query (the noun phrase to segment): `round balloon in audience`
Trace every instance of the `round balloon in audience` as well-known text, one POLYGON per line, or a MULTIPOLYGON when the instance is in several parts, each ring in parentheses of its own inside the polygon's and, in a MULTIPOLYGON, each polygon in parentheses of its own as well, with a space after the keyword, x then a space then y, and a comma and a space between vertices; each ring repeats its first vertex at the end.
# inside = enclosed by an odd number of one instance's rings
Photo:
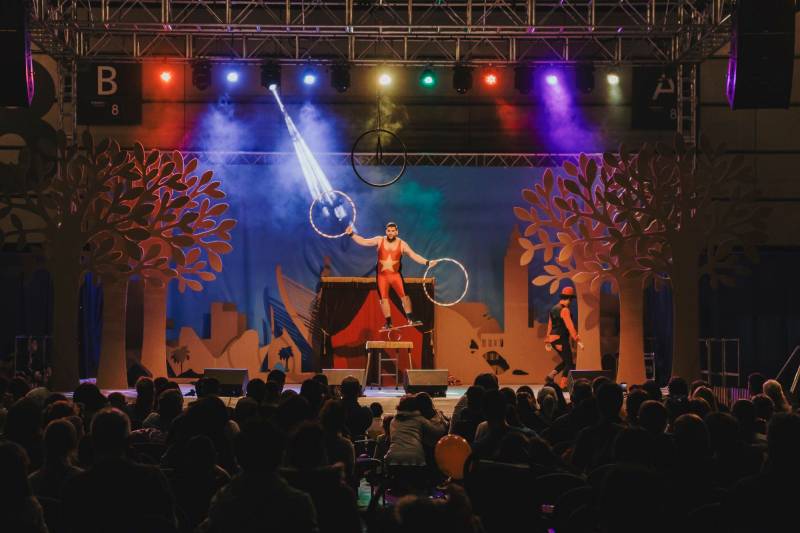
POLYGON ((435 446, 435 458, 438 468, 446 475, 457 480, 463 479, 464 475, 464 466, 467 459, 471 453, 471 448, 467 440, 458 435, 451 434, 441 437, 435 446))

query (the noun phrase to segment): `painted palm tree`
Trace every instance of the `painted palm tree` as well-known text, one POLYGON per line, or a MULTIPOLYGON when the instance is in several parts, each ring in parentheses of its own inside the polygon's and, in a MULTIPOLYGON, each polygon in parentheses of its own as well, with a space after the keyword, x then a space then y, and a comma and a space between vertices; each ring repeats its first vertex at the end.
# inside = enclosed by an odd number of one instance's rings
POLYGON ((173 351, 170 358, 174 363, 180 365, 180 375, 183 375, 183 366, 184 362, 190 359, 190 352, 187 346, 181 346, 173 351))

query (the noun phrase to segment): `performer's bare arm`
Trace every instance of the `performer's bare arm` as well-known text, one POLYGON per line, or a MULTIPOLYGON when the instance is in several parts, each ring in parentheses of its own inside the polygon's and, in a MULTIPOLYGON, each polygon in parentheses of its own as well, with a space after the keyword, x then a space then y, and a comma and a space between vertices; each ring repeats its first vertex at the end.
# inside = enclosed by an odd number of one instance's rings
POLYGON ((565 307, 561 312, 561 318, 563 319, 568 330, 571 338, 577 341, 581 340, 575 328, 570 315, 569 309, 565 307))
MULTIPOLYGON (((424 258, 418 254, 408 245, 406 241, 402 241, 402 250, 404 254, 408 255, 411 259, 420 264, 424 265, 428 265, 429 261, 424 258)), ((433 261, 429 262, 432 263, 436 263, 433 261)))
POLYGON ((353 241, 357 244, 367 247, 371 247, 378 246, 382 238, 381 236, 378 236, 370 238, 365 238, 353 232, 351 225, 346 231, 347 234, 351 236, 353 241))

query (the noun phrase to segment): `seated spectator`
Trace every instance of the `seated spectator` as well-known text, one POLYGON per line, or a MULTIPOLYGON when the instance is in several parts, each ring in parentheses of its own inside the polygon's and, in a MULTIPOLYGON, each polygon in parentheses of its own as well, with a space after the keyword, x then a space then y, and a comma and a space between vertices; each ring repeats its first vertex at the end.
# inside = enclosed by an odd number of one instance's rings
POLYGON ((293 394, 281 399, 274 419, 279 428, 288 434, 297 426, 303 422, 314 418, 314 414, 308 401, 306 398, 297 394, 293 394))
POLYGON ((502 437, 494 454, 491 459, 499 462, 528 465, 530 462, 530 441, 527 436, 519 432, 511 431, 502 437))
POLYGON ((516 410, 519 421, 522 426, 537 432, 537 434, 546 430, 548 426, 536 411, 535 404, 535 397, 527 392, 522 392, 518 391, 515 398, 516 410))
POLYGON ((540 407, 540 416, 545 423, 549 426, 557 417, 557 407, 558 401, 555 389, 551 386, 544 386, 539 391, 537 395, 537 402, 540 407))
POLYGON ((230 473, 235 472, 237 468, 232 447, 232 440, 238 431, 238 425, 229 418, 229 413, 223 401, 218 397, 212 395, 200 398, 190 404, 184 413, 174 419, 167 437, 166 443, 168 447, 166 453, 162 459, 167 466, 176 467, 190 438, 199 435, 207 435, 212 441, 217 454, 217 464, 230 473))
POLYGON ((639 425, 649 433, 654 439, 654 467, 661 472, 665 472, 670 469, 674 458, 674 446, 670 436, 665 433, 668 422, 668 414, 666 409, 661 401, 647 400, 640 406, 638 419, 639 425))
POLYGON ((106 397, 102 393, 98 387, 93 383, 86 382, 81 384, 74 390, 72 399, 74 404, 79 407, 80 413, 84 423, 84 428, 88 430, 95 413, 107 406, 108 402, 106 397))
POLYGON ((142 376, 137 379, 135 386, 137 396, 133 407, 130 411, 131 415, 131 425, 133 430, 141 428, 143 422, 154 409, 155 403, 155 389, 153 379, 146 376, 142 376))
POLYGON ((309 494, 317 512, 317 519, 321 533, 361 533, 361 525, 354 491, 344 481, 343 464, 331 465, 325 448, 323 428, 317 422, 306 422, 297 427, 289 439, 286 456, 287 469, 282 469, 281 473, 293 487, 309 494))
POLYGON ((150 413, 143 421, 142 427, 147 428, 154 428, 164 433, 168 432, 173 420, 183 412, 183 396, 180 390, 170 389, 168 388, 161 393, 158 402, 158 407, 156 411, 150 413))
POLYGON ((696 389, 693 394, 691 398, 699 398, 705 400, 709 406, 711 412, 719 412, 719 404, 716 397, 713 392, 710 388, 705 386, 701 386, 696 389))
POLYGON ((399 501, 395 509, 396 522, 400 533, 440 533, 444 531, 452 533, 477 533, 484 530, 473 513, 469 499, 463 489, 454 484, 450 484, 447 489, 447 500, 435 500, 414 496, 406 496, 399 501))
POLYGON ((745 444, 752 445, 766 445, 766 435, 763 435, 763 440, 757 437, 756 426, 756 414, 755 407, 752 401, 748 399, 740 399, 733 403, 732 414, 738 421, 740 432, 740 438, 745 444))
POLYGON ((757 372, 755 372, 748 375, 747 381, 749 394, 751 398, 754 396, 763 392, 763 386, 766 381, 766 377, 762 374, 757 372))
POLYGON ((711 413, 704 420, 708 429, 713 458, 713 475, 718 487, 729 488, 740 479, 753 475, 759 472, 762 466, 763 456, 759 449, 745 444, 742 440, 738 422, 733 415, 726 413, 711 413))
POLYGON ((472 453, 474 458, 479 459, 489 459, 496 455, 503 437, 511 431, 522 432, 521 428, 513 428, 507 422, 507 405, 502 395, 496 389, 485 393, 483 399, 483 410, 486 416, 486 429, 482 436, 479 437, 480 431, 476 431, 476 437, 472 447, 472 453))
POLYGON ((756 431, 763 435, 767 435, 767 426, 773 415, 774 411, 774 402, 770 397, 762 393, 752 396, 752 401, 754 405, 756 417, 756 431))
POLYGON ((741 480, 734 487, 726 504, 726 513, 730 516, 729 531, 740 532, 754 532, 792 530, 796 519, 796 488, 797 480, 800 475, 800 457, 797 452, 800 447, 800 417, 796 414, 776 414, 770 422, 767 435, 768 459, 761 473, 741 480))
POLYGON ((774 407, 774 413, 788 413, 792 411, 791 405, 784 393, 782 385, 776 380, 767 380, 763 386, 763 393, 773 401, 774 407))
POLYGON ((129 409, 125 396, 119 392, 113 392, 108 395, 108 402, 109 406, 116 408, 128 415, 129 409))
POLYGON ((44 435, 44 463, 42 467, 34 472, 28 477, 34 495, 56 499, 60 498, 62 486, 66 480, 84 471, 74 465, 78 442, 76 432, 72 423, 65 419, 57 419, 47 425, 44 435))
MULTIPOLYGON (((485 391, 492 390, 499 390, 497 376, 492 373, 482 373, 475 377, 473 384, 473 386, 480 387, 485 391)), ((454 408, 451 418, 450 433, 455 433, 454 428, 458 423, 460 415, 462 410, 467 407, 467 394, 462 395, 454 408)))
POLYGON ((648 399, 658 401, 663 401, 662 393, 661 389, 655 381, 651 379, 646 380, 642 386, 642 388, 648 395, 648 399))
POLYGON ((271 382, 276 384, 278 388, 278 394, 282 393, 285 384, 286 378, 286 374, 282 371, 277 369, 273 369, 268 373, 267 378, 267 383, 271 382))
POLYGON ((27 380, 20 376, 12 378, 8 386, 8 392, 11 396, 12 403, 18 401, 26 396, 31 391, 31 387, 27 380))
POLYGON ((37 500, 32 494, 28 480, 27 471, 29 467, 24 449, 14 442, 2 442, 0 446, 0 470, 2 477, 0 484, 0 525, 3 531, 27 533, 48 533, 48 528, 45 523, 42 508, 37 500))
POLYGON ((362 437, 370 426, 372 422, 372 413, 368 407, 362 406, 358 403, 358 399, 361 393, 361 386, 359 382, 356 378, 349 376, 342 380, 340 388, 342 404, 345 410, 346 421, 345 423, 347 436, 354 440, 362 437))
POLYGON ((588 380, 581 378, 574 382, 571 397, 571 409, 553 421, 543 435, 555 446, 559 444, 572 444, 581 430, 598 422, 599 418, 595 399, 592 392, 592 385, 588 380))
POLYGON ((376 402, 372 402, 369 407, 373 417, 372 422, 366 433, 369 439, 377 439, 377 437, 383 433, 383 409, 380 403, 376 402))
POLYGON ((701 379, 698 379, 691 382, 688 396, 694 397, 696 392, 700 388, 710 388, 710 384, 706 381, 701 379))
POLYGON ((617 383, 605 383, 597 389, 596 398, 600 420, 597 424, 583 429, 578 436, 572 457, 572 465, 581 472, 589 471, 601 465, 611 462, 613 457, 613 443, 617 433, 625 427, 620 415, 623 402, 623 390, 617 383))
POLYGON ((673 437, 675 448, 675 460, 667 476, 667 483, 674 528, 680 528, 679 524, 685 523, 690 511, 702 505, 714 503, 718 498, 712 473, 712 456, 708 431, 702 419, 695 414, 685 414, 677 418, 674 425, 673 437), (692 483, 687 483, 686 479, 691 479, 692 483))
POLYGON ((324 432, 324 442, 327 455, 330 463, 343 463, 345 477, 351 487, 358 487, 358 481, 355 477, 355 451, 353 443, 344 436, 345 429, 345 410, 341 400, 327 400, 320 412, 320 422, 324 432))
POLYGON ((212 497, 207 519, 198 528, 199 533, 259 533, 265 531, 272 531, 284 533, 318 533, 315 509, 309 495, 291 487, 277 472, 284 452, 285 442, 281 433, 274 425, 253 418, 245 424, 235 441, 236 457, 243 470, 212 497))
POLYGON ((170 483, 176 499, 176 503, 181 512, 182 530, 187 531, 193 531, 208 515, 209 504, 215 493, 230 481, 230 477, 227 472, 216 464, 216 452, 212 441, 206 436, 200 435, 191 438, 186 446, 184 455, 180 458, 170 483))
POLYGON ((412 395, 407 395, 400 399, 395 416, 391 423, 391 443, 384 461, 389 464, 414 465, 426 465, 425 446, 432 447, 445 432, 443 427, 435 425, 421 414, 417 398, 412 395))
POLYGON ((301 386, 300 393, 308 402, 314 417, 318 415, 320 409, 325 399, 324 388, 319 382, 312 379, 305 379, 301 386))
POLYGON ((466 404, 457 417, 453 416, 450 425, 450 432, 461 436, 471 443, 473 442, 478 425, 485 420, 482 408, 482 402, 485 390, 479 386, 473 385, 468 388, 464 397, 466 397, 466 404))
POLYGON ((626 420, 628 424, 634 425, 638 425, 638 413, 641 405, 648 400, 648 394, 642 389, 634 389, 629 392, 625 400, 626 420))
POLYGON ((266 392, 266 384, 263 379, 258 378, 254 378, 249 380, 247 385, 246 392, 246 396, 255 400, 259 405, 265 400, 266 392))
POLYGON ((426 392, 420 392, 416 394, 417 405, 420 411, 423 416, 430 421, 433 425, 441 430, 442 434, 446 433, 449 427, 449 420, 442 411, 435 408, 431 396, 426 392))
POLYGON ((32 472, 41 467, 43 460, 42 433, 41 424, 41 412, 35 403, 28 399, 24 398, 15 402, 8 411, 5 426, 5 438, 22 446, 26 453, 29 466, 32 472))
POLYGON ((93 463, 89 469, 66 480, 61 492, 62 514, 65 532, 106 531, 138 532, 147 530, 154 520, 172 524, 176 523, 173 497, 164 474, 157 467, 131 462, 126 456, 127 443, 130 432, 130 422, 126 414, 114 408, 106 408, 96 414, 91 425, 91 437, 93 449, 93 463))
POLYGON ((234 409, 233 420, 241 427, 245 422, 251 418, 258 417, 259 415, 259 406, 255 399, 245 396, 238 400, 234 409))
POLYGON ((46 427, 51 421, 63 418, 68 418, 79 414, 73 403, 67 400, 59 400, 50 404, 45 408, 43 416, 43 425, 46 427))
POLYGON ((615 438, 613 445, 613 458, 615 463, 620 464, 637 465, 644 468, 650 469, 654 468, 655 464, 656 442, 654 437, 643 428, 634 426, 629 426, 620 430, 615 438))
POLYGON ((687 403, 687 413, 694 414, 698 416, 702 419, 712 412, 712 409, 708 402, 701 398, 698 397, 690 399, 687 403))

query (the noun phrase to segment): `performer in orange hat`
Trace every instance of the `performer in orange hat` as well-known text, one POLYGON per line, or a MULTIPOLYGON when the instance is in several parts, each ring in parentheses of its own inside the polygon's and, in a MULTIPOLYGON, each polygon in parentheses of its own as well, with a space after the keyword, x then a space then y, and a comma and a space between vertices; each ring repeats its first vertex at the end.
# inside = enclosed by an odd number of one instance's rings
POLYGON ((570 370, 574 368, 573 354, 571 341, 580 342, 580 337, 575 328, 569 309, 570 302, 575 296, 575 290, 571 287, 565 287, 561 292, 559 302, 549 311, 548 330, 545 343, 555 349, 562 360, 547 377, 552 380, 562 371, 562 381, 566 379, 570 370))

